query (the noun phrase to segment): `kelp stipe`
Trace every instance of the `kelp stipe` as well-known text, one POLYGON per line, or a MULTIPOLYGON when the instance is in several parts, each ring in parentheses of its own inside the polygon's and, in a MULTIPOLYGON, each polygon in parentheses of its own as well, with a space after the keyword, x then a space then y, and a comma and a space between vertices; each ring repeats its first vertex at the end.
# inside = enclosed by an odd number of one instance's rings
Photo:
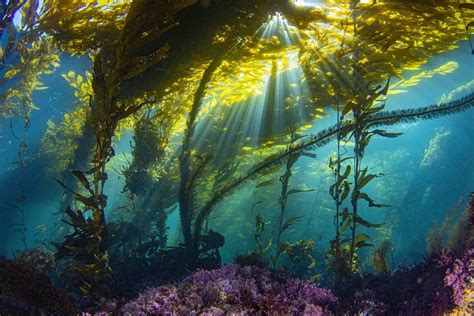
MULTIPOLYGON (((374 115, 370 115, 367 119, 368 124, 373 127, 391 125, 395 125, 399 123, 414 122, 425 120, 435 119, 439 117, 451 115, 466 111, 474 106, 474 93, 462 98, 448 103, 404 110, 382 111, 374 115)), ((337 124, 314 135, 309 136, 303 140, 297 142, 289 148, 266 158, 261 162, 252 167, 250 171, 242 179, 243 183, 257 174, 261 173, 267 168, 274 167, 275 164, 280 164, 282 159, 286 157, 292 152, 304 150, 313 150, 323 146, 335 139, 338 133, 351 131, 355 124, 353 121, 347 121, 337 124)), ((235 181, 237 187, 240 184, 235 181)))
POLYGON ((418 122, 416 121, 435 119, 439 117, 451 115, 466 111, 472 107, 474 107, 474 92, 459 99, 446 103, 436 104, 424 107, 390 111, 388 112, 380 112, 369 117, 369 122, 373 127, 401 123, 418 122))
MULTIPOLYGON (((329 193, 334 201, 335 205, 334 223, 335 229, 335 237, 329 241, 330 248, 325 253, 325 257, 326 261, 331 268, 333 273, 334 283, 334 288, 338 289, 343 279, 350 275, 351 271, 351 262, 349 257, 350 253, 348 247, 345 247, 350 240, 349 238, 345 238, 343 234, 349 225, 349 212, 347 207, 342 208, 342 205, 349 195, 351 189, 350 186, 349 176, 352 168, 350 164, 342 165, 354 157, 346 156, 347 151, 343 152, 341 146, 341 142, 344 138, 344 134, 338 133, 336 138, 337 146, 336 154, 330 157, 329 162, 329 167, 332 171, 334 177, 334 181, 329 188, 329 193)), ((337 119, 338 125, 342 117, 338 106, 337 119)))
MULTIPOLYGON (((344 34, 349 33, 353 38, 353 42, 348 45, 348 49, 354 52, 353 57, 348 63, 353 84, 348 90, 350 99, 344 106, 341 111, 338 103, 337 123, 341 124, 347 114, 352 113, 353 128, 348 131, 340 131, 337 135, 337 153, 335 158, 331 157, 329 165, 333 172, 336 182, 330 187, 329 192, 336 204, 335 216, 336 236, 330 242, 330 247, 327 252, 329 265, 333 269, 334 281, 334 288, 338 293, 342 281, 350 277, 359 271, 358 250, 364 247, 371 247, 370 236, 365 233, 357 233, 358 227, 369 228, 377 228, 383 225, 371 223, 362 218, 359 201, 364 200, 368 202, 368 207, 383 207, 387 205, 377 204, 366 193, 361 191, 367 184, 381 175, 375 174, 370 174, 367 167, 363 167, 362 162, 366 149, 374 135, 393 138, 401 134, 389 133, 383 130, 373 130, 367 122, 368 117, 383 110, 385 106, 385 98, 389 88, 390 78, 384 86, 373 87, 370 81, 366 79, 367 72, 362 65, 360 54, 362 46, 357 24, 360 23, 360 12, 356 9, 359 1, 350 1, 351 18, 347 20, 344 34), (353 138, 354 142, 353 156, 342 157, 340 143, 343 139, 347 141, 353 138), (347 206, 341 211, 342 204, 348 197, 350 201, 350 210, 347 206), (353 181, 348 180, 352 171, 353 181)), ((343 41, 338 55, 346 55, 343 41)), ((338 86, 339 95, 343 89, 338 86)))
MULTIPOLYGON (((357 234, 355 229, 359 226, 367 228, 375 228, 380 227, 384 224, 377 224, 371 223, 363 219, 359 211, 359 200, 364 200, 368 202, 368 207, 386 207, 386 205, 376 203, 365 193, 361 191, 366 185, 374 179, 382 175, 376 174, 369 174, 367 166, 362 168, 362 159, 371 139, 375 135, 391 138, 397 137, 401 134, 395 133, 388 133, 383 130, 373 130, 367 122, 370 115, 379 112, 384 108, 385 103, 375 101, 386 95, 389 87, 389 82, 387 82, 385 87, 372 89, 368 88, 367 91, 362 90, 356 97, 356 104, 351 106, 353 116, 354 128, 349 135, 353 137, 354 141, 353 172, 352 192, 350 196, 352 211, 348 213, 346 208, 341 218, 346 221, 341 228, 341 232, 350 225, 351 232, 349 254, 349 261, 350 271, 353 273, 358 270, 357 254, 357 250, 363 247, 369 247, 373 245, 367 241, 371 238, 366 234, 357 234)), ((344 174, 352 170, 348 167, 344 174)), ((348 194, 347 187, 345 193, 348 194)))
MULTIPOLYGON (((285 217, 288 196, 293 194, 314 191, 314 189, 289 189, 289 183, 292 176, 292 168, 301 156, 306 156, 314 159, 317 155, 307 152, 301 152, 289 155, 285 164, 284 173, 280 176, 279 180, 281 184, 281 192, 278 201, 280 208, 277 220, 275 244, 275 251, 274 255, 270 255, 270 258, 273 268, 277 267, 279 257, 283 253, 287 252, 290 248, 291 244, 283 242, 282 238, 283 234, 295 224, 303 218, 301 216, 297 216, 286 218, 285 217)), ((299 138, 302 137, 292 132, 291 137, 290 145, 299 138)))
POLYGON ((21 218, 20 223, 15 223, 13 231, 18 232, 25 250, 27 249, 27 230, 25 212, 25 202, 27 198, 25 190, 25 169, 27 165, 26 160, 28 146, 27 142, 28 132, 31 126, 32 111, 39 109, 33 101, 32 94, 36 91, 48 89, 40 80, 43 74, 52 74, 59 65, 59 57, 52 43, 52 38, 48 36, 33 36, 28 40, 23 37, 30 32, 31 26, 36 22, 37 16, 31 13, 37 9, 37 5, 23 1, 10 1, 6 3, 1 3, 1 14, 0 39, 5 32, 7 36, 6 41, 0 42, 0 70, 3 76, 0 80, 0 105, 0 118, 10 121, 10 129, 13 136, 18 142, 17 161, 13 163, 18 167, 20 175, 18 181, 14 185, 18 187, 20 193, 13 203, 8 202, 8 206, 16 210, 21 218), (23 119, 21 134, 14 131, 12 119, 18 116, 23 119), (3 69, 8 58, 19 57, 19 62, 13 65, 7 65, 7 71, 3 69), (23 16, 18 26, 14 24, 13 17, 17 11, 23 16))
MULTIPOLYGON (((216 189, 211 197, 203 208, 203 214, 209 214, 221 200, 248 181, 253 180, 261 174, 269 172, 279 167, 284 163, 284 159, 294 152, 315 150, 333 141, 337 138, 338 133, 349 133, 356 124, 351 121, 345 121, 324 130, 314 135, 310 135, 282 150, 265 158, 260 162, 252 166, 248 171, 216 189)), ((474 106, 474 93, 462 98, 448 103, 404 110, 386 111, 382 111, 374 115, 370 115, 367 119, 368 124, 372 127, 391 125, 406 122, 414 122, 431 119, 463 112, 474 106)))
POLYGON ((179 203, 181 226, 185 245, 190 252, 190 256, 197 256, 198 252, 198 245, 202 230, 202 226, 207 215, 201 210, 197 210, 194 204, 194 184, 207 163, 207 158, 193 166, 191 150, 191 146, 194 134, 197 117, 201 109, 207 86, 211 80, 213 74, 218 68, 226 56, 230 53, 242 43, 242 39, 239 38, 230 44, 228 48, 215 57, 205 70, 198 87, 194 95, 194 100, 186 122, 186 130, 184 134, 178 160, 179 164, 180 179, 179 186, 179 203))

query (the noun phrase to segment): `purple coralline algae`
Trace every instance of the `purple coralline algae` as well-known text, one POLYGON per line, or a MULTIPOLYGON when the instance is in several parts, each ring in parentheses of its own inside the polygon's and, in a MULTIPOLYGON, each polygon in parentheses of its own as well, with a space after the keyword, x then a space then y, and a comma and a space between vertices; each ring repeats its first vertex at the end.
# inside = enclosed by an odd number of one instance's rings
POLYGON ((296 279, 280 273, 252 266, 227 265, 220 269, 206 271, 202 270, 194 273, 176 285, 166 285, 147 289, 136 299, 122 306, 120 310, 121 314, 136 315, 221 315, 229 314, 250 315, 261 312, 276 314, 309 315, 322 315, 332 305, 336 303, 336 297, 328 290, 322 289, 306 281, 296 279))

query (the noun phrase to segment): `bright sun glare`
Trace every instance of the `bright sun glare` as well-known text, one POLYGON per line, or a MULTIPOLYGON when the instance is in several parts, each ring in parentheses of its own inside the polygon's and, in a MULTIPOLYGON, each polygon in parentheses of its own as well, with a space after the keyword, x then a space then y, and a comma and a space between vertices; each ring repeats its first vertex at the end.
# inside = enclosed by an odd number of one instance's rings
POLYGON ((304 7, 317 7, 322 5, 323 3, 323 1, 317 0, 295 0, 293 1, 294 5, 304 7))
MULTIPOLYGON (((15 26, 20 27, 21 25, 21 15, 18 11, 14 16, 13 18, 13 22, 15 26)), ((37 12, 39 15, 43 7, 44 0, 39 0, 38 3, 38 7, 37 12)))

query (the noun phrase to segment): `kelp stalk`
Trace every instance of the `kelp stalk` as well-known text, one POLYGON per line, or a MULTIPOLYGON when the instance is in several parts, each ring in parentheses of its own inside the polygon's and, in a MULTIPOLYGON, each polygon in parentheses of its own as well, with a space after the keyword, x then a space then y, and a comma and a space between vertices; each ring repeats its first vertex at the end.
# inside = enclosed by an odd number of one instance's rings
MULTIPOLYGON (((288 187, 289 181, 292 175, 291 169, 296 162, 298 158, 299 154, 294 155, 289 155, 285 166, 285 170, 284 174, 280 177, 281 187, 281 194, 279 198, 280 211, 278 217, 277 236, 275 246, 275 255, 272 259, 273 267, 276 268, 281 251, 282 247, 281 242, 281 238, 284 231, 283 223, 285 214, 288 195, 288 187)), ((295 134, 291 134, 291 144, 296 140, 295 134)))
MULTIPOLYGON (((275 168, 279 166, 283 160, 293 153, 305 150, 309 151, 323 146, 336 139, 338 134, 345 134, 351 131, 354 127, 355 123, 351 120, 346 120, 314 135, 309 136, 296 142, 284 150, 269 156, 265 158, 260 162, 254 165, 244 174, 219 187, 213 194, 202 209, 199 217, 203 218, 207 217, 222 199, 248 181, 255 179, 258 175, 275 168)), ((474 106, 474 92, 460 99, 451 102, 404 110, 386 111, 381 111, 367 117, 366 123, 372 127, 391 125, 406 122, 417 122, 423 120, 434 119, 443 116, 451 115, 468 110, 474 106)))
POLYGON ((221 64, 225 57, 242 43, 242 39, 238 38, 225 51, 214 58, 204 72, 198 87, 194 95, 194 99, 186 124, 186 130, 182 142, 181 152, 179 158, 180 181, 179 190, 179 208, 182 231, 185 245, 190 250, 196 250, 201 231, 201 227, 203 222, 199 221, 199 228, 195 230, 194 236, 192 230, 192 224, 194 211, 193 198, 193 191, 192 184, 195 177, 195 173, 200 171, 205 166, 203 165, 192 172, 192 153, 191 146, 195 130, 196 121, 201 109, 207 86, 211 80, 214 73, 221 64))

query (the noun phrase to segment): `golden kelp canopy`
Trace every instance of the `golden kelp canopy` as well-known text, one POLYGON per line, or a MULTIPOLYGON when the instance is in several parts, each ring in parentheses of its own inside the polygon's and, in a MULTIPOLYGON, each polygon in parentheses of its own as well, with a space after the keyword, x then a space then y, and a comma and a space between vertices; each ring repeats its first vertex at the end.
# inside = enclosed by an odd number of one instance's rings
MULTIPOLYGON (((171 7, 167 1, 132 1, 106 1, 61 1, 47 0, 37 23, 37 29, 52 35, 58 47, 71 53, 79 53, 133 37, 135 46, 128 47, 129 58, 145 65, 132 77, 121 80, 119 92, 121 98, 134 100, 151 95, 156 96, 156 105, 162 115, 173 113, 183 115, 187 113, 204 69, 225 45, 239 36, 245 40, 244 44, 226 57, 207 88, 206 101, 203 114, 212 108, 222 108, 213 120, 229 122, 230 108, 238 106, 252 107, 252 98, 262 97, 265 84, 272 72, 272 59, 282 60, 283 64, 296 54, 298 61, 296 67, 301 67, 305 75, 299 80, 287 83, 311 91, 298 100, 294 94, 283 97, 284 107, 295 105, 304 107, 305 116, 295 127, 308 127, 314 119, 322 117, 322 108, 347 103, 355 86, 351 71, 354 63, 362 70, 365 79, 373 83, 385 82, 389 76, 399 76, 403 70, 418 68, 432 56, 455 47, 455 43, 465 37, 464 26, 455 3, 447 1, 379 1, 372 3, 359 3, 355 11, 358 16, 356 29, 348 26, 351 10, 350 1, 326 1, 319 7, 312 8, 296 7, 289 1, 214 1, 206 8, 196 1, 174 1, 171 7), (278 10, 290 26, 294 25, 297 40, 290 47, 280 45, 271 37, 265 40, 257 33, 263 24, 269 21, 278 10), (163 24, 151 22, 172 19, 173 23, 163 24), (169 18, 159 19, 156 15, 162 16, 169 11, 169 18), (168 51, 163 59, 163 47, 168 51)), ((288 125, 277 129, 268 129, 268 135, 259 139, 259 143, 281 144, 287 140, 272 139, 274 134, 288 133, 288 125)), ((181 132, 185 118, 180 118, 172 128, 177 133, 181 132)), ((282 73, 296 66, 282 67, 276 71, 282 73)), ((220 134, 229 132, 218 129, 220 134)), ((227 143, 232 143, 232 134, 227 143)))
POLYGON ((66 1, 56 0, 44 0, 44 6, 43 11, 38 20, 37 25, 37 32, 44 32, 53 36, 58 47, 72 54, 79 54, 102 47, 118 40, 122 29, 125 23, 125 18, 131 4, 132 0, 70 0, 66 1))
MULTIPOLYGON (((265 77, 272 73, 267 61, 279 55, 287 57, 294 51, 298 51, 299 65, 304 69, 304 77, 301 82, 296 82, 300 87, 307 86, 311 89, 311 96, 300 106, 311 109, 311 121, 322 116, 321 108, 338 104, 345 105, 351 98, 357 82, 353 77, 353 67, 359 69, 366 81, 375 84, 385 81, 392 76, 400 77, 403 70, 416 70, 433 56, 444 51, 455 48, 455 43, 465 37, 459 12, 454 4, 447 2, 406 2, 396 1, 378 2, 371 4, 359 4, 355 11, 358 16, 355 30, 348 22, 351 13, 350 2, 328 1, 320 7, 309 9, 282 8, 283 16, 287 16, 291 22, 297 25, 298 41, 292 49, 266 43, 248 37, 246 42, 237 53, 231 55, 218 72, 208 88, 209 106, 216 105, 220 107, 231 104, 238 106, 263 93, 265 77)), ((225 128, 236 110, 230 108, 211 115, 219 117, 225 128)), ((288 127, 282 127, 278 133, 273 129, 268 138, 262 141, 282 142, 271 138, 288 132, 288 127)), ((308 126, 307 117, 299 122, 299 126, 308 126)), ((228 140, 226 144, 239 143, 241 148, 246 146, 240 142, 228 140)), ((217 127, 215 131, 221 134, 228 131, 217 127)), ((249 125, 260 124, 266 118, 262 116, 262 120, 249 125)), ((231 135, 240 134, 234 130, 231 135)))
POLYGON ((354 14, 358 15, 356 27, 352 27, 346 22, 351 13, 349 2, 333 1, 325 1, 327 5, 309 12, 316 20, 299 22, 302 26, 306 42, 303 46, 301 61, 307 71, 307 77, 315 87, 325 87, 319 91, 321 96, 316 95, 321 101, 330 100, 336 90, 353 89, 356 85, 351 79, 350 68, 355 61, 368 82, 377 83, 385 80, 390 76, 399 77, 403 70, 416 70, 433 56, 447 50, 455 48, 455 43, 465 37, 460 15, 455 4, 445 1, 379 1, 368 4, 359 4, 354 14))

